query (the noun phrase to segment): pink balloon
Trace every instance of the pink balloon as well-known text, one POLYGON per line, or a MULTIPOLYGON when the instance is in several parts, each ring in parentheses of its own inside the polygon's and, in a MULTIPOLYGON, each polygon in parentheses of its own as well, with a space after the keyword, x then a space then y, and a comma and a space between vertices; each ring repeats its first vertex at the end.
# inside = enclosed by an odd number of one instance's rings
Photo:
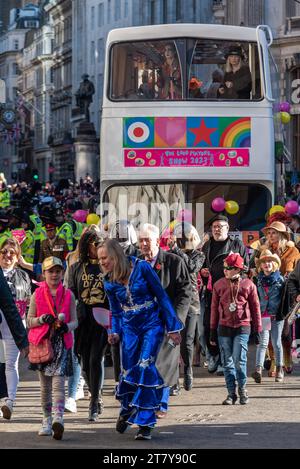
POLYGON ((289 102, 285 101, 287 102, 284 102, 280 103, 280 111, 283 112, 288 112, 289 114, 291 106, 289 102))
POLYGON ((289 200, 285 205, 285 212, 290 215, 292 215, 298 213, 299 210, 299 206, 297 202, 293 200, 289 200))
POLYGON ((216 212, 220 212, 224 210, 225 208, 225 201, 222 197, 218 197, 214 199, 213 200, 211 206, 214 211, 216 212))
POLYGON ((88 213, 88 211, 84 210, 79 210, 75 211, 73 215, 72 215, 74 220, 80 223, 85 223, 88 213))

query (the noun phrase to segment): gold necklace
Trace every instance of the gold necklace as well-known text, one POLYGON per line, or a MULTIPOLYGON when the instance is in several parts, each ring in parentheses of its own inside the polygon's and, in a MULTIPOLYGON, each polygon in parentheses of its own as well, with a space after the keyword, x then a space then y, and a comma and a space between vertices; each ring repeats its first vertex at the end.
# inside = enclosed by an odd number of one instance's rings
POLYGON ((239 290, 239 289, 240 277, 238 280, 237 286, 237 290, 235 296, 233 292, 233 287, 232 282, 230 282, 231 298, 231 302, 229 306, 229 311, 232 312, 236 311, 237 307, 236 302, 239 290))
POLYGON ((98 259, 89 258, 88 261, 89 264, 95 265, 99 263, 98 259))

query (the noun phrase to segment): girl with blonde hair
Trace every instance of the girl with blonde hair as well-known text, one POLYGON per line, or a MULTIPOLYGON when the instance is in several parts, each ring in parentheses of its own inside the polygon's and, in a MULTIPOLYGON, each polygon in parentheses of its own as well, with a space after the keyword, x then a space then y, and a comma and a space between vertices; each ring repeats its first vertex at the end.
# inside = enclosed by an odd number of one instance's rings
POLYGON ((256 261, 258 273, 257 280, 257 289, 260 303, 262 318, 262 330, 260 334, 259 344, 256 353, 256 368, 252 375, 256 383, 261 383, 263 366, 270 336, 272 343, 275 353, 276 363, 276 371, 275 382, 283 382, 283 350, 281 338, 284 325, 284 321, 282 303, 283 293, 285 281, 279 270, 281 263, 280 259, 277 254, 273 254, 268 250, 264 250, 256 261))

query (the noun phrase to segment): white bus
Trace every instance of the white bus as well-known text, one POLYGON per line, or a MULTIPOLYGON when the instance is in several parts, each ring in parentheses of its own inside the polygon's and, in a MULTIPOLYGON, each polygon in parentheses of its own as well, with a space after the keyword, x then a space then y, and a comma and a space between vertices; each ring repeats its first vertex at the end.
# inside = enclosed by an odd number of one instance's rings
POLYGON ((274 200, 274 181, 275 173, 273 103, 270 74, 270 55, 269 48, 272 42, 272 34, 267 25, 254 28, 208 24, 170 24, 118 29, 110 31, 107 42, 101 129, 100 164, 101 200, 116 206, 120 200, 126 200, 131 209, 127 218, 141 219, 140 203, 147 207, 154 203, 157 213, 151 216, 151 221, 160 222, 159 207, 167 205, 174 216, 184 203, 191 203, 193 211, 197 204, 204 204, 204 219, 206 228, 215 214, 210 206, 215 197, 236 201, 240 207, 238 213, 229 217, 232 228, 242 231, 256 230, 265 224, 265 215, 274 200), (235 81, 236 66, 232 77, 234 60, 229 57, 238 56, 240 69, 235 81))

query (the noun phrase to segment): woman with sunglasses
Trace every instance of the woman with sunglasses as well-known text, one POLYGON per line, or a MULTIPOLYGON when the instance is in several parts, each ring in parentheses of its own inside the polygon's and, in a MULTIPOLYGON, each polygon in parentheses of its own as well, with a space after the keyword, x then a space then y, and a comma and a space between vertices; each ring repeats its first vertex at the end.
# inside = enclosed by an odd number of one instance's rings
POLYGON ((228 396, 223 402, 223 405, 233 405, 237 402, 236 385, 236 381, 238 385, 238 390, 241 406, 250 402, 246 388, 247 376, 247 360, 248 342, 252 323, 254 332, 256 335, 256 343, 259 343, 258 333, 262 331, 262 324, 259 300, 256 287, 250 279, 242 277, 242 272, 245 270, 243 258, 237 253, 231 253, 224 260, 224 272, 225 278, 221 278, 214 284, 213 291, 211 308, 210 335, 210 343, 215 346, 218 339, 219 344, 228 396))
MULTIPOLYGON (((18 267, 18 261, 21 255, 21 249, 19 244, 14 238, 9 238, 3 242, 0 251, 0 266, 2 270, 12 294, 23 323, 25 327, 26 310, 31 294, 31 286, 30 279, 27 273, 18 267)), ((17 388, 19 381, 18 364, 20 353, 9 328, 4 315, 0 311, 1 319, 0 330, 4 347, 5 372, 7 387, 7 395, 1 408, 4 418, 9 420, 11 417, 16 396, 17 388)))
POLYGON ((109 303, 103 287, 103 275, 98 262, 97 254, 97 250, 99 243, 99 232, 96 228, 91 230, 84 232, 79 241, 78 245, 79 259, 69 268, 67 285, 73 292, 77 301, 77 307, 78 327, 75 333, 75 338, 74 351, 80 361, 82 374, 91 395, 89 410, 89 421, 96 421, 103 408, 102 400, 99 396, 103 373, 102 361, 107 347, 107 332, 105 328, 95 320, 97 308, 109 309, 109 303))

